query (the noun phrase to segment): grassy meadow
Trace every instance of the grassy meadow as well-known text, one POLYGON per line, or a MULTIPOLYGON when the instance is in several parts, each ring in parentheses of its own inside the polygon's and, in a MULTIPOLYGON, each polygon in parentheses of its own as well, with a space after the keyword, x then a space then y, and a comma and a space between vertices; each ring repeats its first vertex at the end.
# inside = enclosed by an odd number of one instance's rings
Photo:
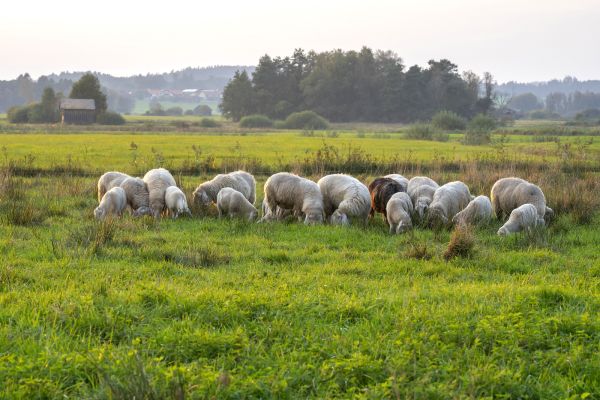
POLYGON ((0 142, 0 398, 182 399, 187 398, 473 398, 600 399, 600 213, 600 146, 595 135, 550 137, 527 133, 531 126, 496 135, 491 146, 464 146, 456 133, 446 142, 407 140, 398 126, 339 126, 328 132, 227 131, 227 122, 219 129, 195 132, 179 129, 163 132, 137 130, 137 117, 122 132, 80 127, 64 131, 57 127, 2 131, 0 142), (406 235, 390 236, 379 215, 365 227, 306 226, 293 222, 262 224, 216 219, 216 209, 193 209, 194 217, 175 220, 125 217, 97 223, 93 218, 98 174, 109 169, 139 175, 156 166, 168 167, 188 196, 199 183, 220 171, 246 168, 257 175, 259 193, 269 173, 291 169, 315 179, 328 172, 351 172, 366 182, 379 174, 397 172, 409 177, 423 172, 442 183, 459 178, 469 185, 473 194, 486 193, 497 178, 515 174, 540 184, 557 216, 545 230, 503 238, 496 236, 500 221, 462 233, 418 227, 406 235))

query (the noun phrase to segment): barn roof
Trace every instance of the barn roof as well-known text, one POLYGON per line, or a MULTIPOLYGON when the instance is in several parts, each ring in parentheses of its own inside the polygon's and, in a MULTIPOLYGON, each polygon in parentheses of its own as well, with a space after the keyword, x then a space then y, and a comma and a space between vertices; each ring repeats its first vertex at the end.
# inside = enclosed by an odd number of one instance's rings
POLYGON ((60 104, 60 108, 63 109, 86 110, 95 110, 95 103, 94 99, 62 99, 60 104))

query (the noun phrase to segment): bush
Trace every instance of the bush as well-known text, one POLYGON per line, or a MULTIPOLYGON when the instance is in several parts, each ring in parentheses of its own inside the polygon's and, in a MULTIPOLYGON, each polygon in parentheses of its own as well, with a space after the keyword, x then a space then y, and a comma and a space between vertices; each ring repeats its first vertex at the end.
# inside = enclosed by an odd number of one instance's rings
POLYGON ((264 115, 256 114, 255 115, 251 115, 243 117, 240 121, 240 127, 249 128, 267 128, 273 126, 273 121, 264 115))
POLYGON ((496 127, 496 123, 495 119, 489 116, 482 114, 478 114, 469 122, 467 131, 464 138, 464 143, 466 144, 477 145, 489 143, 491 140, 491 133, 496 127))
POLYGON ((413 124, 409 126, 405 137, 412 139, 427 140, 432 140, 433 136, 433 130, 431 124, 416 123, 418 124, 413 124))
POLYGON ((529 118, 532 119, 559 119, 560 115, 556 113, 554 113, 544 110, 535 110, 529 113, 529 118))
POLYGON ((196 107, 195 107, 193 111, 193 112, 195 115, 204 116, 211 116, 212 114, 212 109, 207 105, 200 105, 196 107))
POLYGON ((102 112, 97 115, 96 119, 96 123, 103 125, 124 125, 126 122, 124 118, 121 114, 115 112, 107 111, 106 112, 102 112))
POLYGON ((14 123, 27 123, 28 121, 29 106, 23 106, 21 107, 13 107, 8 110, 7 114, 7 118, 9 122, 14 123))
POLYGON ((464 130, 468 124, 464 118, 453 112, 443 110, 445 111, 440 111, 433 116, 432 121, 432 125, 437 128, 445 130, 464 130))
POLYGON ((579 113, 575 116, 575 120, 579 121, 592 120, 598 119, 600 116, 600 109, 588 109, 579 113))
POLYGON ((296 112, 289 115, 283 123, 282 126, 285 129, 292 129, 315 130, 326 130, 329 126, 329 122, 324 118, 318 114, 312 111, 308 110, 309 111, 296 112))
POLYGON ((448 261, 456 257, 468 258, 472 255, 475 241, 474 235, 470 227, 466 226, 459 226, 452 233, 449 244, 443 255, 444 259, 448 261))
POLYGON ((202 127, 209 128, 219 127, 220 125, 216 120, 209 118, 202 118, 200 122, 200 126, 202 127))
POLYGON ((166 111, 165 109, 165 114, 169 116, 179 116, 183 115, 183 110, 181 107, 177 106, 169 108, 166 111))

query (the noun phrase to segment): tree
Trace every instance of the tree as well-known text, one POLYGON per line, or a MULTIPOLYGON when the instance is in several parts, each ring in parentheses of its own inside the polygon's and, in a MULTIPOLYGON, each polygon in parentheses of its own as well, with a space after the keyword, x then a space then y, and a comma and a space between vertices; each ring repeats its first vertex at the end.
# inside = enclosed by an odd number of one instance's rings
POLYGON ((69 97, 73 99, 95 99, 96 114, 107 111, 107 97, 102 91, 98 78, 90 73, 86 73, 78 81, 73 84, 69 97))
POLYGON ((43 122, 50 122, 50 123, 58 121, 58 109, 57 98, 54 91, 51 87, 46 87, 43 92, 41 100, 41 109, 43 122))
POLYGON ((483 77, 484 93, 484 97, 480 98, 477 102, 476 107, 478 112, 483 114, 487 114, 491 110, 494 103, 494 94, 493 89, 495 84, 491 73, 485 72, 483 77))
POLYGON ((222 102, 219 106, 224 116, 232 119, 237 122, 244 116, 254 114, 255 112, 255 93, 251 82, 246 71, 236 71, 232 80, 228 83, 223 92, 223 98, 222 102))
POLYGON ((529 92, 530 93, 525 93, 512 97, 508 103, 509 107, 519 111, 527 113, 534 110, 539 109, 543 106, 539 100, 534 94, 529 92))

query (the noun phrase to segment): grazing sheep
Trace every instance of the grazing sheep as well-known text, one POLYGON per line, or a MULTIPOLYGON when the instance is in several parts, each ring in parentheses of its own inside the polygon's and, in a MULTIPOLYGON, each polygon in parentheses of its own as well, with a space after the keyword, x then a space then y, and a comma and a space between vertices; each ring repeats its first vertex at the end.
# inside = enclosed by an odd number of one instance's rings
POLYGON ((407 188, 407 192, 412 200, 416 216, 421 220, 423 220, 434 195, 435 191, 439 186, 435 181, 427 177, 420 176, 414 177, 409 181, 407 188))
POLYGON ((383 177, 388 178, 389 178, 393 179, 398 182, 402 186, 403 190, 402 191, 406 193, 409 181, 409 180, 403 176, 399 174, 390 174, 383 177))
POLYGON ((133 216, 140 216, 146 214, 151 214, 151 211, 149 207, 149 193, 145 182, 140 178, 128 177, 121 182, 120 187, 125 191, 128 205, 133 211, 133 216))
POLYGON ((225 214, 232 218, 243 218, 251 221, 257 218, 258 214, 257 210, 242 193, 232 188, 222 188, 217 195, 217 208, 219 212, 219 219, 225 214))
POLYGON ((325 215, 333 225, 349 225, 349 217, 357 217, 366 224, 368 219, 371 205, 370 194, 368 188, 361 182, 357 179, 351 176, 342 174, 332 174, 322 178, 317 182, 323 197, 325 215))
POLYGON ((127 205, 126 193, 122 188, 118 187, 114 187, 107 191, 102 198, 98 207, 94 211, 94 218, 101 220, 111 215, 121 216, 127 205))
POLYGON ((168 212, 170 216, 174 219, 178 217, 182 214, 185 214, 191 217, 192 216, 191 212, 188 207, 187 200, 185 194, 177 186, 173 185, 166 188, 165 193, 165 204, 168 212))
POLYGON ((165 207, 165 191, 170 186, 176 186, 176 183, 169 171, 163 168, 156 169, 153 169, 147 172, 142 180, 146 183, 149 193, 149 205, 152 211, 152 215, 156 218, 159 217, 165 207))
POLYGON ((531 204, 524 204, 513 210, 510 214, 508 221, 498 230, 497 234, 501 236, 512 234, 523 230, 530 231, 536 227, 544 225, 544 220, 539 214, 537 207, 531 204))
POLYGON ((471 200, 471 196, 468 187, 462 182, 458 181, 454 181, 441 186, 435 191, 432 201, 427 210, 427 217, 429 224, 433 226, 448 225, 456 214, 465 208, 471 200))
POLYGON ((491 220, 492 216, 492 207, 490 199, 486 196, 480 195, 471 200, 465 209, 464 209, 455 215, 451 221, 455 224, 465 225, 470 224, 484 224, 491 220))
POLYGON ((269 221, 276 218, 275 212, 278 207, 285 209, 292 209, 295 215, 302 213, 305 215, 304 224, 313 224, 322 223, 324 219, 324 207, 322 195, 318 185, 312 181, 290 173, 282 172, 275 174, 268 178, 264 186, 265 199, 269 210, 261 221, 269 221))
POLYGON ((375 212, 379 212, 383 214, 383 219, 387 224, 387 214, 386 207, 387 203, 393 194, 398 192, 402 192, 402 184, 391 178, 376 178, 368 187, 371 198, 371 207, 369 215, 370 217, 374 216, 375 212))
POLYGON ((401 234, 413 228, 411 216, 413 213, 413 204, 408 194, 404 192, 397 192, 391 197, 386 206, 387 216, 390 229, 390 234, 401 234))
POLYGON ((120 185, 125 179, 130 177, 128 174, 115 171, 104 173, 99 179, 97 184, 98 200, 100 202, 105 193, 109 190, 120 185))
POLYGON ((543 219, 547 210, 553 214, 552 210, 546 207, 546 200, 543 192, 538 186, 520 178, 514 177, 500 179, 493 184, 491 191, 491 198, 493 213, 500 219, 504 219, 516 208, 524 204, 531 204, 535 206, 538 214, 543 219))
POLYGON ((212 180, 204 182, 197 187, 193 194, 194 203, 204 206, 207 206, 217 202, 217 195, 220 190, 226 187, 232 188, 242 193, 251 204, 254 204, 255 200, 256 184, 254 177, 250 174, 244 171, 236 171, 228 174, 220 174, 214 177, 212 180))
MULTIPOLYGON (((283 220, 288 218, 294 215, 293 210, 288 209, 284 209, 278 206, 276 209, 273 217, 277 220, 283 220)), ((270 211, 267 204, 266 199, 263 199, 261 206, 262 210, 262 213, 263 217, 267 215, 270 211)), ((296 216, 300 216, 299 212, 298 214, 297 212, 296 216)))

